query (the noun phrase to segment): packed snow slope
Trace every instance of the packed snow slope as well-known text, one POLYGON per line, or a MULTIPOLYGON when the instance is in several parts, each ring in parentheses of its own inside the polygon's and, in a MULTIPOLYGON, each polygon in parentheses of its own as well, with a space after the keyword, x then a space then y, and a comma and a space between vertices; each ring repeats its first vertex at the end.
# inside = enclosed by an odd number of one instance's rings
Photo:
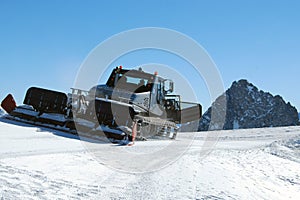
MULTIPOLYGON (((300 127, 269 128, 196 133, 193 143, 181 157, 171 164, 157 171, 153 172, 136 174, 117 171, 104 164, 100 164, 90 151, 85 150, 85 144, 94 142, 89 140, 81 141, 76 137, 68 134, 0 119, 0 199, 148 199, 280 199, 300 199, 300 127), (203 145, 205 141, 214 140, 213 136, 219 138, 215 146, 203 156, 203 145)), ((161 146, 166 141, 149 141, 145 142, 137 142, 133 147, 123 146, 115 146, 115 148, 134 149, 140 149, 161 146)), ((112 144, 104 143, 100 144, 95 143, 95 145, 107 146, 112 144)), ((179 133, 179 139, 181 134, 191 134, 189 133, 179 133)))

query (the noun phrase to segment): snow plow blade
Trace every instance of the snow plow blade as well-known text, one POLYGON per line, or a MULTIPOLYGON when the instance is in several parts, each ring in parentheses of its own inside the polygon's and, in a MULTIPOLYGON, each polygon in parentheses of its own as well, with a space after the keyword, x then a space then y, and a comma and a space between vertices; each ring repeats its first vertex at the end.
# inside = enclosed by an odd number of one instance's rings
POLYGON ((200 119, 202 115, 202 106, 200 104, 185 102, 181 102, 182 107, 184 107, 181 111, 181 124, 198 120, 200 120, 200 119))
POLYGON ((36 87, 32 87, 27 90, 24 101, 23 100, 23 105, 17 106, 16 105, 12 95, 8 95, 3 101, 1 105, 6 111, 9 115, 4 116, 8 119, 48 128, 83 136, 89 138, 103 141, 107 141, 107 139, 114 141, 123 140, 126 136, 124 132, 117 130, 110 129, 98 123, 94 123, 96 119, 89 119, 89 116, 87 114, 82 116, 83 118, 77 115, 76 122, 76 127, 72 112, 68 96, 64 93, 36 87), (107 138, 106 140, 103 138, 107 138))
POLYGON ((50 125, 64 127, 64 132, 68 127, 65 126, 70 123, 71 125, 73 120, 65 116, 66 112, 67 103, 68 99, 66 94, 59 92, 40 88, 32 87, 27 90, 23 104, 25 105, 18 106, 13 109, 9 114, 13 117, 22 120, 26 120, 30 123, 37 123, 42 125, 48 124, 50 125))

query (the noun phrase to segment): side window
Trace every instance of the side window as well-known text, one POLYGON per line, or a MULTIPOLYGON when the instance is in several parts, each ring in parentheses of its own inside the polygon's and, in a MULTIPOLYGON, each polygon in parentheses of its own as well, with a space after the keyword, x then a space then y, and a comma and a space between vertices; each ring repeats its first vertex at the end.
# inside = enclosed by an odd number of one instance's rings
POLYGON ((163 91, 163 85, 161 84, 163 84, 160 80, 157 86, 157 101, 160 103, 162 103, 163 94, 161 93, 163 93, 162 89, 163 91))

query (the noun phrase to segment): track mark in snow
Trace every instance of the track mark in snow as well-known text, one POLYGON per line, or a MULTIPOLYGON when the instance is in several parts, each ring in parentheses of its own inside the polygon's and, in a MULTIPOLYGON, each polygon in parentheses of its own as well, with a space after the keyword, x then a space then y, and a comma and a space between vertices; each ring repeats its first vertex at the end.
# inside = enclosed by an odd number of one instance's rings
POLYGON ((0 198, 5 199, 20 199, 21 196, 23 200, 24 199, 57 199, 57 197, 61 197, 63 199, 79 199, 95 197, 99 194, 99 189, 98 185, 93 185, 81 184, 68 181, 61 179, 53 179, 48 177, 44 174, 38 171, 29 170, 30 171, 6 165, 0 163, 0 169, 1 173, 0 180, 0 198))
MULTIPOLYGON (((221 139, 207 156, 203 157, 201 144, 205 141, 205 137, 200 137, 202 133, 197 133, 198 137, 188 151, 174 163, 156 172, 141 174, 128 174, 115 171, 100 164, 94 160, 92 155, 83 150, 79 141, 61 137, 45 132, 36 134, 36 129, 30 128, 20 128, 0 122, 0 173, 0 199, 105 199, 109 200, 156 199, 209 199, 213 200, 230 199, 300 199, 300 163, 292 159, 299 159, 299 143, 300 127, 225 131, 220 132, 221 139)), ((141 145, 140 148, 149 148, 149 145, 141 145)))

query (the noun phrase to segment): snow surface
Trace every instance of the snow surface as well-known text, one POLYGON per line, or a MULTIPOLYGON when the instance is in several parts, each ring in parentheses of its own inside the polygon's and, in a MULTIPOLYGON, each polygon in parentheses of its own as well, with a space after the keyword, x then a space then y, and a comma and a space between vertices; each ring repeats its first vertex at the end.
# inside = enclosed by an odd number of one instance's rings
POLYGON ((0 109, 0 117, 4 115, 5 113, 2 109, 1 107, 0 109))
POLYGON ((239 129, 240 128, 239 123, 239 121, 235 119, 233 122, 233 129, 239 129))
POLYGON ((249 85, 247 85, 248 92, 251 92, 252 91, 254 87, 249 85))
MULTIPOLYGON (((136 174, 117 171, 108 166, 99 163, 90 150, 85 149, 85 145, 94 142, 87 140, 81 141, 75 136, 44 128, 40 128, 16 122, 0 119, 0 199, 148 199, 294 199, 300 199, 300 127, 269 128, 259 129, 203 132, 196 133, 192 144, 188 149, 178 160, 162 169, 154 172, 136 174), (209 153, 203 156, 203 145, 206 141, 213 140, 218 136, 218 142, 209 153)), ((166 143, 164 141, 149 141, 145 142, 137 142, 133 147, 123 146, 115 146, 115 148, 123 148, 129 151, 138 149, 142 151, 148 147, 158 148, 166 143)), ((109 143, 95 143, 95 146, 113 146, 109 143)), ((177 133, 187 135, 192 133, 177 133)), ((178 139, 178 147, 181 144, 178 139)))

